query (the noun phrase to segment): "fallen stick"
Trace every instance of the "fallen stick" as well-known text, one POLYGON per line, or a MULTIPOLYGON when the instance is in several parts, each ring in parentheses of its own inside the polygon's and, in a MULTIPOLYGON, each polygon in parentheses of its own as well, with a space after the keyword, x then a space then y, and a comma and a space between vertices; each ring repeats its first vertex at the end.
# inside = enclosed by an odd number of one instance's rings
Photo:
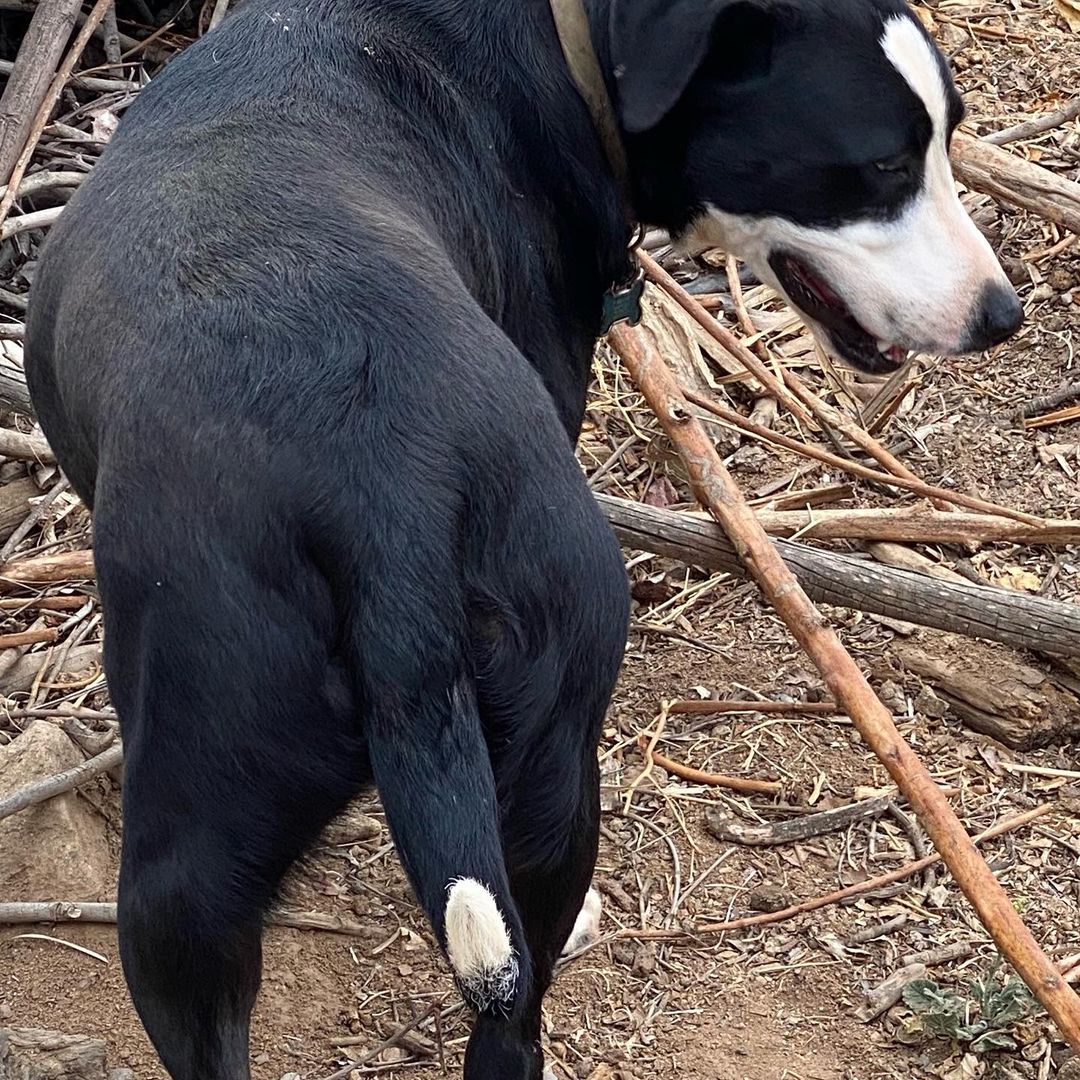
MULTIPOLYGON (((0 925, 22 925, 36 923, 54 923, 77 922, 97 924, 115 924, 117 920, 117 904, 111 902, 34 901, 0 903, 0 925)), ((316 912, 298 912, 278 910, 270 912, 265 921, 267 925, 304 930, 313 930, 353 936, 366 936, 370 928, 340 917, 316 912)))
POLYGON ((0 566, 0 588, 4 583, 25 584, 40 584, 94 579, 96 573, 92 553, 89 549, 15 559, 0 566))
POLYGON ((783 793, 782 783, 734 777, 704 772, 682 764, 669 758, 653 749, 649 749, 649 740, 641 735, 637 741, 648 765, 655 764, 665 771, 689 782, 710 786, 722 787, 747 794, 762 794, 777 795, 783 793))
POLYGON ((987 142, 956 131, 951 142, 951 156, 955 177, 969 189, 991 195, 1005 203, 1022 208, 1075 233, 1080 233, 1080 185, 987 142))
POLYGON ((923 763, 900 736, 887 709, 874 694, 865 676, 803 590, 755 519, 723 463, 701 421, 691 413, 688 402, 656 349, 646 323, 635 328, 617 325, 608 338, 687 466, 691 487, 699 501, 715 514, 764 594, 818 668, 828 688, 899 787, 996 944, 1049 1013, 1074 1049, 1080 1050, 1080 1000, 1060 976, 1020 918, 1010 899, 976 848, 923 763))
POLYGON ((0 100, 0 182, 9 176, 25 143, 33 117, 45 98, 52 78, 81 8, 81 0, 42 0, 37 5, 21 43, 15 60, 7 71, 8 80, 0 100))
POLYGON ((20 612, 26 610, 76 611, 89 602, 90 596, 79 594, 72 595, 8 598, 0 598, 0 611, 11 611, 20 612))
POLYGON ((13 633, 0 635, 0 649, 14 648, 26 645, 55 641, 58 636, 58 629, 54 627, 42 627, 35 629, 30 629, 13 633))
MULTIPOLYGON (((774 912, 768 912, 721 922, 700 924, 687 931, 659 930, 622 930, 618 936, 642 940, 677 940, 704 934, 714 934, 785 921, 800 915, 845 901, 907 879, 942 861, 940 853, 934 853, 884 874, 864 880, 838 890, 794 904, 774 912)), ((1053 809, 1053 803, 1046 803, 1000 822, 979 834, 971 841, 975 845, 1022 827, 1053 809)), ((0 922, 4 921, 1 915, 4 905, 0 905, 0 922)))
POLYGON ((55 223, 64 208, 63 206, 56 206, 30 212, 5 220, 0 227, 0 243, 18 234, 37 229, 45 229, 55 223))
POLYGON ((706 827, 708 832, 720 841, 748 846, 776 846, 794 843, 841 830, 858 821, 880 817, 890 812, 892 801, 889 797, 877 797, 810 814, 791 817, 784 820, 762 824, 755 824, 738 821, 719 807, 711 807, 706 810, 706 827))
POLYGON ((843 712, 834 702, 797 702, 775 701, 733 700, 701 700, 691 699, 670 702, 666 710, 669 715, 687 714, 700 715, 743 713, 823 715, 832 715, 843 712))
POLYGON ((754 512, 766 532, 773 536, 789 537, 797 533, 800 539, 886 541, 898 543, 954 543, 958 544, 998 542, 1063 546, 1080 542, 1080 522, 1062 519, 1044 519, 1036 526, 998 515, 960 511, 944 513, 924 505, 865 509, 759 510, 754 512))
MULTIPOLYGON (((928 576, 778 539, 776 548, 813 600, 940 630, 1062 656, 1080 656, 1080 607, 995 586, 945 582, 928 576)), ((597 493, 595 497, 624 547, 650 552, 709 569, 745 576, 746 570, 720 528, 712 521, 597 493)), ((85 550, 17 559, 0 567, 0 589, 92 580, 96 574, 91 551, 85 550)), ((49 605, 28 597, 24 603, 49 605)))
POLYGON ((0 800, 0 820, 55 796, 71 791, 95 777, 111 770, 121 763, 123 754, 121 743, 117 742, 98 755, 77 766, 29 785, 0 800))
POLYGON ((982 141, 997 146, 1001 146, 1014 141, 1024 140, 1067 123, 1080 115, 1080 96, 1079 95, 1057 110, 1039 117, 1033 118, 1005 129, 983 136, 982 141))
POLYGON ((1024 419, 1024 426, 1028 429, 1036 429, 1070 421, 1080 417, 1080 405, 1072 405, 1037 417, 1024 419))
POLYGON ((975 497, 929 484, 917 478, 913 480, 903 476, 884 473, 773 431, 753 423, 735 410, 692 392, 680 389, 680 396, 737 428, 753 435, 761 441, 781 447, 865 479, 911 491, 926 498, 945 501, 993 515, 1012 519, 1040 528, 1047 524, 1041 518, 975 497))
POLYGON ((91 36, 100 23, 113 0, 96 0, 96 1, 45 93, 21 144, 21 150, 7 178, 7 189, 0 201, 0 230, 4 224, 17 195, 17 191, 52 112, 66 85, 91 36))
POLYGON ((34 461, 45 464, 56 464, 56 457, 44 437, 24 433, 10 428, 0 428, 0 456, 15 459, 34 461))
MULTIPOLYGON (((994 586, 953 582, 783 540, 775 540, 773 545, 813 600, 940 630, 1064 656, 1080 656, 1080 606, 994 586)), ((721 529, 712 521, 605 495, 595 496, 624 548, 646 551, 707 569, 745 577, 748 573, 721 529)))

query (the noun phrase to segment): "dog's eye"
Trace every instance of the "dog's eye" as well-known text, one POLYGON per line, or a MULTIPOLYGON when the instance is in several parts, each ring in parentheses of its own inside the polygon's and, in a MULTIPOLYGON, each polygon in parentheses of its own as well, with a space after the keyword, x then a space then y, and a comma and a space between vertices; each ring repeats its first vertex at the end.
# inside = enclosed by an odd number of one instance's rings
POLYGON ((875 169, 883 173, 895 175, 909 172, 911 167, 911 160, 909 156, 905 154, 879 160, 874 162, 875 169))

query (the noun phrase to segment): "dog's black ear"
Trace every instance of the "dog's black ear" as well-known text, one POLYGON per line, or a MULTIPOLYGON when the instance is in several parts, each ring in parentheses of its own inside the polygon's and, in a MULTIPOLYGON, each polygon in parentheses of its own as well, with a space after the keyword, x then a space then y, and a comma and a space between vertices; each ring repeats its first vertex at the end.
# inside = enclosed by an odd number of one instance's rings
POLYGON ((631 135, 651 129, 671 111, 712 49, 718 51, 718 74, 736 81, 751 76, 769 61, 774 20, 767 0, 610 0, 610 39, 621 125, 631 135))

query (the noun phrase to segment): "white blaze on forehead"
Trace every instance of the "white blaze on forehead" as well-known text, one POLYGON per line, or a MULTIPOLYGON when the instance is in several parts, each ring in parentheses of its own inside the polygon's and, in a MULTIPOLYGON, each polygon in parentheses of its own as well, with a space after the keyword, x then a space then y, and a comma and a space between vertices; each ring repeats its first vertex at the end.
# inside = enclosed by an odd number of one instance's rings
POLYGON ((880 44, 888 59, 923 103, 932 122, 935 139, 944 138, 948 121, 948 94, 941 67, 933 47, 914 19, 905 15, 897 15, 886 22, 880 44))

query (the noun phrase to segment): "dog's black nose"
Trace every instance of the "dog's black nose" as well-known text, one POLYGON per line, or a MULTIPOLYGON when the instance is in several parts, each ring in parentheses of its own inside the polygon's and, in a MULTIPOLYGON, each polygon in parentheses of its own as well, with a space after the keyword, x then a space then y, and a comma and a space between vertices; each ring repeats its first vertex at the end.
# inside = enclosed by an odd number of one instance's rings
POLYGON ((1023 321, 1023 309, 1018 296, 1011 286, 994 283, 984 287, 978 306, 968 326, 963 352, 980 352, 1004 341, 1017 332, 1023 321))

